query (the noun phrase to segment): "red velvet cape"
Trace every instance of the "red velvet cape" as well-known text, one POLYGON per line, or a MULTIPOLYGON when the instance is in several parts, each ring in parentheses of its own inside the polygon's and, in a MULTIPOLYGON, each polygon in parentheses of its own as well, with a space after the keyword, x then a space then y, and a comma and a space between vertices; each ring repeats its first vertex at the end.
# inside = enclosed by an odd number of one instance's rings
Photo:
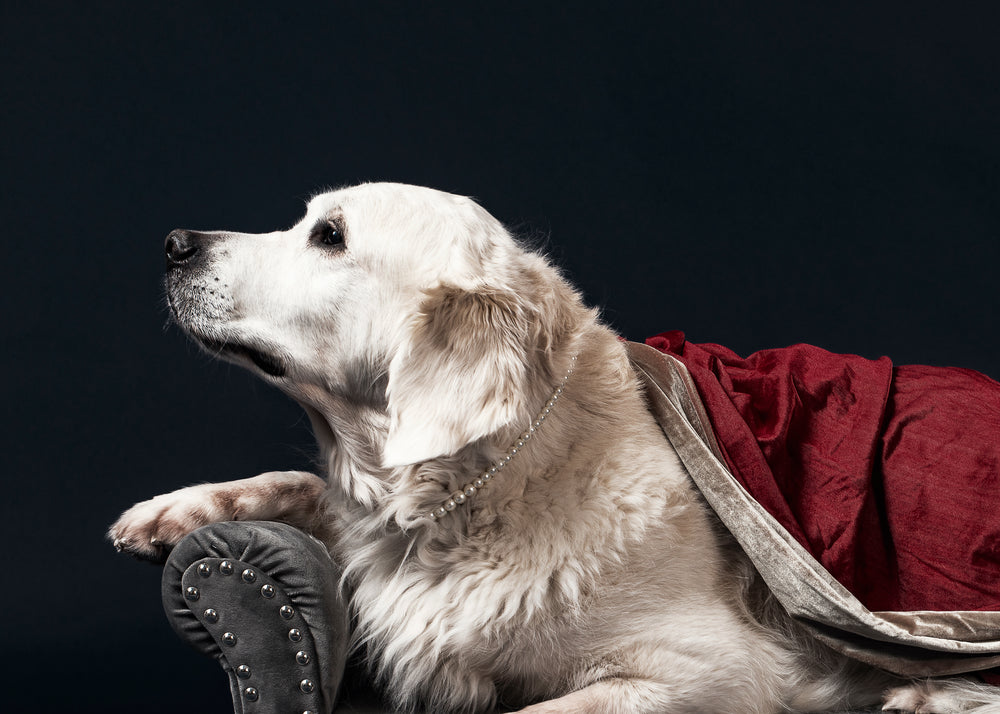
POLYGON ((838 355, 807 344, 758 352, 744 358, 717 344, 691 344, 676 330, 647 339, 645 343, 682 361, 697 387, 728 466, 738 481, 801 545, 870 610, 1000 610, 1000 383, 968 369, 893 365, 887 357, 872 361, 855 355, 838 355))

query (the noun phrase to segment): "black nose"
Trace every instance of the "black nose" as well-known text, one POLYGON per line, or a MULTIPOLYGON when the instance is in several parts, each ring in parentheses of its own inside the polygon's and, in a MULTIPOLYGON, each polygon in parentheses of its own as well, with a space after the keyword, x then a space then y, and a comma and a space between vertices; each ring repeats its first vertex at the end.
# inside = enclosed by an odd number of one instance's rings
POLYGON ((165 246, 166 263, 168 268, 178 266, 188 262, 199 252, 200 247, 199 234, 192 231, 182 230, 173 230, 166 239, 165 246))

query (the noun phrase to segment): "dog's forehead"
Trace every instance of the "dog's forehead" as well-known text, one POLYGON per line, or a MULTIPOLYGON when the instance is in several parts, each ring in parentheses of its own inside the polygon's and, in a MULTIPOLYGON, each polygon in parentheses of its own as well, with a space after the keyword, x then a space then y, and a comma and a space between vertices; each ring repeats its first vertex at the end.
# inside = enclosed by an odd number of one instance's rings
POLYGON ((396 183, 368 183, 329 191, 315 195, 307 203, 306 215, 301 223, 310 223, 335 213, 345 213, 360 219, 372 218, 389 219, 393 217, 425 218, 440 218, 452 216, 457 219, 493 218, 471 198, 421 186, 396 183))

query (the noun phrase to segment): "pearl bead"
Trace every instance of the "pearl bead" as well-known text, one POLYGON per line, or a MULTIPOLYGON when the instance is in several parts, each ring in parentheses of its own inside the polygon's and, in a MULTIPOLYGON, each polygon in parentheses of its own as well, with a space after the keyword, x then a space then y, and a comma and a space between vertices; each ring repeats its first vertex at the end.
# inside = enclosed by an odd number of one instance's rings
POLYGON ((466 498, 470 498, 474 496, 478 489, 475 485, 469 483, 464 489, 464 493, 466 498))
POLYGON ((443 504, 446 511, 453 511, 457 505, 454 499, 450 498, 443 504))
POLYGON ((480 480, 484 482, 484 484, 487 483, 493 479, 493 473, 489 472, 485 472, 482 476, 480 480))
POLYGON ((467 499, 464 492, 460 492, 453 495, 451 501, 452 499, 456 505, 461 505, 465 503, 467 499))
POLYGON ((435 516, 438 518, 444 517, 447 513, 446 509, 442 506, 437 508, 434 512, 435 516))
POLYGON ((477 489, 481 489, 485 484, 485 481, 481 478, 479 478, 474 481, 472 485, 477 489))

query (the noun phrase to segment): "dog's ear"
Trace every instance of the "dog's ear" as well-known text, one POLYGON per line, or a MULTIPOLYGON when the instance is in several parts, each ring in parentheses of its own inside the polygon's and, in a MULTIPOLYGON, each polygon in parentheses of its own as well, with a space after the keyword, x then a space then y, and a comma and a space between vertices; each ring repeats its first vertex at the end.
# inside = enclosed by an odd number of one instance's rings
POLYGON ((509 291, 485 288, 467 290, 451 286, 440 286, 427 293, 417 316, 410 325, 402 347, 390 362, 388 388, 389 431, 383 454, 383 466, 400 466, 454 453, 470 442, 487 435, 512 422, 523 409, 531 322, 529 311, 517 295, 509 291))

